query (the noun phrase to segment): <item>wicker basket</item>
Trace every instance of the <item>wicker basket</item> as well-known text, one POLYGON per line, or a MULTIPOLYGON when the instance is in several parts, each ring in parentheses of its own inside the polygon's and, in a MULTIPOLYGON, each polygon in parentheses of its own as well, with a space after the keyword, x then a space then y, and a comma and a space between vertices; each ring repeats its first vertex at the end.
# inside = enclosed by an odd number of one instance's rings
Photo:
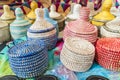
POLYGON ((115 71, 120 71, 120 66, 119 62, 120 56, 120 51, 119 47, 120 39, 116 38, 102 38, 100 39, 99 39, 96 45, 96 51, 97 49, 96 57, 95 57, 97 62, 102 66, 107 69, 115 71))
POLYGON ((27 30, 31 25, 31 23, 29 21, 25 20, 25 18, 23 12, 20 8, 16 8, 15 12, 16 16, 16 20, 13 20, 15 21, 10 24, 10 29, 11 35, 13 39, 18 39, 22 37, 27 35, 27 30))
POLYGON ((60 59, 64 66, 73 71, 80 72, 84 72, 88 70, 91 66, 93 62, 95 53, 95 49, 93 45, 89 42, 88 41, 81 38, 73 37, 75 38, 71 37, 69 37, 65 39, 65 42, 60 55, 60 59))
POLYGON ((66 40, 64 39, 70 36, 71 37, 80 37, 85 39, 93 43, 94 44, 96 42, 97 38, 97 28, 88 22, 89 14, 90 11, 89 10, 87 7, 82 7, 81 10, 80 14, 80 18, 75 21, 72 21, 67 24, 64 30, 63 39, 66 40))
POLYGON ((48 67, 48 56, 47 49, 43 41, 39 40, 33 40, 31 41, 27 41, 17 44, 19 45, 13 46, 13 47, 9 49, 9 60, 10 66, 13 71, 18 77, 27 78, 35 77, 43 74, 44 70, 45 72, 48 67))
POLYGON ((44 11, 43 10, 38 8, 37 10, 36 8, 36 12, 37 18, 33 25, 28 29, 27 35, 29 40, 34 39, 39 39, 44 41, 46 45, 49 50, 54 48, 56 44, 57 40, 57 33, 56 35, 57 31, 56 26, 54 26, 50 23, 45 20, 44 19, 43 14, 44 16, 44 11))

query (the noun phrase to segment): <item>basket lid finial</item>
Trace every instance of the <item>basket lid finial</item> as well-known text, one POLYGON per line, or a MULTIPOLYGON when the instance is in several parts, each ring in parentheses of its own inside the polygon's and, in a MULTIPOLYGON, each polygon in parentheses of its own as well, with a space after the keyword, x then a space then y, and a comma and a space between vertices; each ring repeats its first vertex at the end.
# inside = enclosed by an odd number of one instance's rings
POLYGON ((53 3, 50 7, 50 11, 49 16, 52 18, 56 18, 62 16, 57 12, 56 11, 56 7, 53 3))
POLYGON ((36 1, 32 1, 30 5, 32 11, 35 11, 36 8, 38 8, 38 3, 37 5, 36 1))
POLYGON ((44 12, 43 9, 39 8, 38 7, 35 11, 36 17, 36 19, 41 19, 42 18, 43 20, 44 16, 44 12))
POLYGON ((23 12, 21 8, 16 8, 15 12, 16 16, 16 19, 20 19, 24 18, 24 16, 23 12))
POLYGON ((15 17, 13 12, 11 11, 9 6, 8 5, 4 5, 3 8, 4 12, 1 16, 1 19, 7 19, 5 20, 10 19, 14 19, 15 17))

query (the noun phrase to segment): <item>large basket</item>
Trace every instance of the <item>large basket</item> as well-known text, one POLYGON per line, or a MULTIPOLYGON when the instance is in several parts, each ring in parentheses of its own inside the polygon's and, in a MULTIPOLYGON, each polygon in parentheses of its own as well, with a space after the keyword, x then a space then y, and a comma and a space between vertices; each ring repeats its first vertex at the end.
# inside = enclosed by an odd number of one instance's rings
POLYGON ((115 71, 120 71, 120 66, 119 62, 120 56, 120 51, 119 47, 120 39, 116 38, 103 38, 99 39, 96 45, 96 49, 97 53, 96 52, 96 57, 95 57, 97 62, 102 66, 107 69, 115 71))
POLYGON ((27 41, 20 43, 19 44, 14 46, 9 49, 9 60, 10 66, 13 71, 18 77, 27 78, 35 77, 43 74, 43 73, 48 67, 48 56, 47 49, 43 41, 39 40, 30 40, 32 41, 27 41))

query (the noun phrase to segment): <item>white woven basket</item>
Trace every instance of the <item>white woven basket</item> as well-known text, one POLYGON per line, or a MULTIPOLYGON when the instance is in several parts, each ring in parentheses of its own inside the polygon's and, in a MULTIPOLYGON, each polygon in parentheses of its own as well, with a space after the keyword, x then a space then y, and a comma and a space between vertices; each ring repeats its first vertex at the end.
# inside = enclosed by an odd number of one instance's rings
POLYGON ((95 49, 93 45, 89 42, 88 41, 81 38, 73 37, 75 38, 71 37, 69 37, 65 39, 65 44, 64 42, 63 48, 60 55, 60 59, 64 66, 73 71, 80 72, 84 72, 88 70, 91 66, 93 62, 95 53, 95 49))

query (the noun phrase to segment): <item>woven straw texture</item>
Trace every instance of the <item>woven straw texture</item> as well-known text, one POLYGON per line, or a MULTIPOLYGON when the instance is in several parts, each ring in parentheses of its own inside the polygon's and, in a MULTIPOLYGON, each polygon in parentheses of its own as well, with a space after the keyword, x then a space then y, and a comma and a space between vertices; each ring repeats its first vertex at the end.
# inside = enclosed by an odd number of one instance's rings
POLYGON ((80 19, 75 20, 77 21, 72 21, 67 24, 64 30, 63 40, 64 39, 65 41, 65 38, 70 37, 80 37, 85 39, 93 43, 95 43, 97 38, 97 27, 94 26, 88 22, 89 14, 90 13, 89 8, 85 7, 82 7, 80 13, 80 18, 79 16, 80 19))
POLYGON ((120 39, 118 38, 102 38, 98 40, 96 45, 96 49, 97 53, 96 52, 96 57, 95 57, 97 62, 102 66, 107 69, 115 71, 120 71, 120 66, 119 62, 120 56, 120 48, 119 50, 120 39))
POLYGON ((9 41, 10 40, 10 36, 9 27, 7 23, 3 22, 0 21, 0 43, 2 43, 6 41, 9 41))
POLYGON ((65 40, 65 42, 63 48, 60 55, 60 59, 64 66, 73 71, 80 72, 84 72, 88 70, 91 66, 93 62, 95 53, 95 49, 93 45, 89 42, 88 41, 81 38, 73 37, 75 38, 69 37, 65 40))
POLYGON ((30 40, 32 41, 27 41, 17 44, 19 45, 13 46, 13 47, 9 49, 9 60, 10 66, 13 71, 18 77, 27 78, 35 77, 40 75, 43 74, 44 70, 45 72, 48 67, 48 56, 47 49, 43 41, 39 40, 30 40))

